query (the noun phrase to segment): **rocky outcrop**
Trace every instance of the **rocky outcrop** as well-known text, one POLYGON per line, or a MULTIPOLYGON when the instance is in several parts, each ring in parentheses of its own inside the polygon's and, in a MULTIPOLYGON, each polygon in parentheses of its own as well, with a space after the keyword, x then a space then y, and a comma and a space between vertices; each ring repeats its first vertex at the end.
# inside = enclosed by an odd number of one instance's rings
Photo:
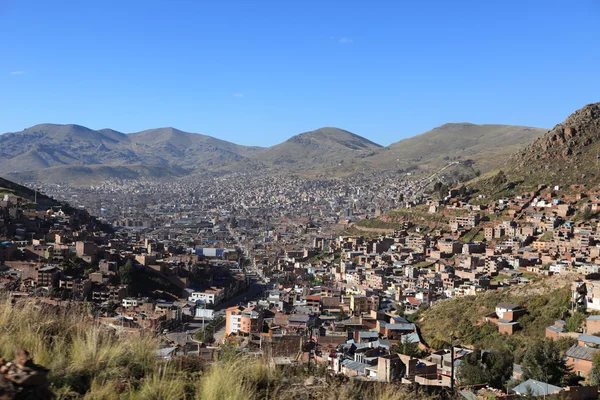
POLYGON ((49 384, 47 378, 48 370, 36 364, 31 360, 27 351, 20 349, 12 362, 7 362, 0 356, 0 400, 14 400, 52 399, 53 395, 49 388, 49 384))
POLYGON ((563 184, 580 182, 582 172, 586 173, 587 180, 596 180, 600 178, 596 157, 600 149, 598 145, 600 141, 600 102, 587 105, 571 114, 564 122, 557 125, 545 135, 538 139, 521 151, 511 157, 507 164, 512 167, 507 169, 513 181, 522 178, 532 180, 539 180, 539 183, 558 183, 563 184))

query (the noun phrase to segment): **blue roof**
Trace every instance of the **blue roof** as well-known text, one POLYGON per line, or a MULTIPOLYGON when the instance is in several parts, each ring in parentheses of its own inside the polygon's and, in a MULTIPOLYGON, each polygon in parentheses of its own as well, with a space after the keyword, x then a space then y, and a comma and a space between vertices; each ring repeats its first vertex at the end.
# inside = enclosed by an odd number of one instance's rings
POLYGON ((517 364, 513 364, 513 373, 523 374, 523 370, 521 365, 517 364))
POLYGON ((592 315, 588 317, 587 320, 600 320, 600 315, 592 315))
POLYGON ((578 337, 578 341, 582 341, 588 343, 594 344, 596 345, 600 345, 600 337, 595 336, 591 335, 583 334, 578 337))
POLYGON ((402 341, 406 343, 420 343, 420 339, 418 334, 415 332, 402 336, 402 341))
POLYGON ((399 323, 397 324, 388 324, 387 323, 386 328, 390 330, 411 330, 411 331, 415 330, 415 324, 411 323, 399 323))
POLYGON ((531 379, 530 379, 522 383, 512 389, 516 394, 523 395, 529 392, 536 396, 540 396, 553 394, 565 390, 561 387, 555 386, 547 383, 531 379))
POLYGON ((366 367, 370 367, 368 366, 370 365, 362 363, 347 359, 347 360, 342 361, 342 365, 352 370, 363 371, 364 371, 366 367))
POLYGON ((546 328, 547 329, 554 332, 558 333, 562 333, 564 330, 564 328, 556 325, 553 325, 546 328))
POLYGON ((359 337, 362 338, 378 338, 378 332, 374 332, 366 331, 368 332, 362 331, 360 332, 359 333, 359 337))

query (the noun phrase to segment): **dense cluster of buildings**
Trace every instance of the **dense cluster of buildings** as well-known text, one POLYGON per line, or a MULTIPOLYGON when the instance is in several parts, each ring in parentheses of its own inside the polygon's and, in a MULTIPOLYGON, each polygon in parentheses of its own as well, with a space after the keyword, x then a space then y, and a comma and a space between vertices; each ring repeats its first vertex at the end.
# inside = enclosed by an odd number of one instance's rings
MULTIPOLYGON (((514 285, 525 285, 552 275, 577 274, 580 278, 573 288, 573 308, 584 305, 585 312, 600 311, 600 281, 594 279, 600 267, 600 233, 595 215, 600 208, 600 189, 590 186, 546 187, 492 202, 451 191, 444 199, 415 204, 403 201, 411 186, 402 180, 390 184, 385 177, 362 177, 354 181, 289 179, 280 181, 258 177, 233 175, 196 182, 175 181, 163 187, 146 182, 112 182, 96 187, 66 191, 66 196, 93 211, 117 229, 113 234, 94 229, 78 209, 65 212, 59 207, 43 210, 25 207, 19 199, 8 196, 0 205, 3 214, 0 259, 3 267, 1 284, 16 295, 65 301, 88 301, 98 304, 106 325, 125 331, 152 329, 164 333, 169 346, 160 349, 160 358, 195 352, 214 359, 221 343, 230 342, 250 355, 265 355, 282 364, 303 361, 325 363, 331 372, 367 380, 408 382, 431 386, 451 386, 455 363, 473 350, 462 346, 449 351, 430 348, 420 335, 418 323, 411 322, 411 315, 425 306, 454 297, 469 296, 514 285), (402 206, 405 211, 381 215, 385 211, 402 206)), ((552 340, 566 335, 578 341, 566 354, 573 369, 586 378, 596 351, 595 316, 590 316, 580 332, 567 332, 562 319, 546 329, 546 336, 552 340)), ((518 334, 522 317, 527 314, 527 305, 498 303, 493 313, 483 316, 477 324, 494 324, 500 334, 518 334)), ((519 378, 519 366, 515 366, 515 379, 519 378)))

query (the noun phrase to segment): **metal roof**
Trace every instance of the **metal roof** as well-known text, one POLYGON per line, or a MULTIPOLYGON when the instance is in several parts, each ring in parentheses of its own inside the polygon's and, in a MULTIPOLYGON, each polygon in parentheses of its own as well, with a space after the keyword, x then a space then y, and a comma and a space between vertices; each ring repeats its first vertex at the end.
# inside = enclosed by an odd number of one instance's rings
POLYGON ((409 330, 414 331, 415 329, 415 324, 411 323, 398 323, 396 324, 387 324, 386 327, 389 330, 409 330))
POLYGON ((520 309, 521 307, 520 305, 509 303, 498 303, 496 306, 496 308, 500 308, 509 310, 520 309))
POLYGON ((379 333, 377 332, 366 331, 363 331, 359 332, 359 337, 362 338, 378 338, 379 333))
POLYGON ((531 379, 530 379, 522 383, 512 389, 516 394, 522 395, 526 394, 531 391, 531 394, 538 396, 548 395, 556 393, 565 390, 561 387, 555 386, 547 383, 531 379))
POLYGON ((363 371, 370 365, 350 360, 346 360, 342 361, 342 365, 347 368, 353 370, 365 372, 363 371))
POLYGON ((588 361, 592 361, 594 354, 599 350, 593 348, 582 346, 577 345, 573 345, 572 347, 568 349, 565 355, 568 357, 586 360, 588 361))
POLYGON ((579 336, 577 340, 580 341, 597 345, 600 345, 600 337, 595 336, 591 335, 583 334, 579 336))
POLYGON ((559 333, 563 332, 564 330, 564 328, 556 325, 553 325, 546 328, 547 329, 554 332, 559 333))

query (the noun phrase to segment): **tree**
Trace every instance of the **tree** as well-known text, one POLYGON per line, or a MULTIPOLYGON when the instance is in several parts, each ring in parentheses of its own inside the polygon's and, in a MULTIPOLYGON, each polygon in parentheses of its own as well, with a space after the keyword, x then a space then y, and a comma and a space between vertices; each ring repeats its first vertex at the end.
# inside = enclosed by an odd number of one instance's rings
POLYGON ((500 186, 504 184, 508 181, 506 176, 504 172, 501 169, 492 179, 492 184, 495 186, 500 186))
POLYGON ((404 316, 405 310, 406 312, 406 307, 403 303, 399 302, 400 303, 396 303, 395 306, 396 313, 400 316, 404 316))
POLYGON ((586 206, 583 210, 581 215, 583 221, 587 221, 592 218, 593 213, 590 206, 586 206))
POLYGON ((586 383, 590 385, 600 385, 600 352, 596 352, 593 356, 592 361, 592 367, 590 371, 586 380, 586 383))
POLYGON ((347 317, 346 313, 343 311, 339 311, 336 315, 336 321, 342 321, 346 319, 347 317))
POLYGON ((394 353, 406 355, 412 357, 419 357, 422 355, 423 351, 419 348, 418 343, 410 342, 407 337, 403 336, 401 341, 397 344, 393 346, 391 350, 394 353))
POLYGON ((488 376, 484 366, 480 359, 481 355, 480 351, 477 350, 465 356, 464 356, 456 372, 456 378, 460 384, 466 386, 482 384, 486 384, 488 380, 488 376))
POLYGON ((464 357, 462 362, 457 370, 457 378, 461 385, 466 385, 487 384, 498 389, 502 389, 511 378, 513 370, 513 364, 514 360, 511 353, 505 350, 493 350, 481 356, 480 351, 476 351, 464 357))
POLYGON ((525 354, 522 362, 523 376, 526 379, 533 379, 552 384, 559 384, 561 380, 570 370, 561 356, 559 349, 553 341, 549 340, 542 340, 531 346, 525 354))
POLYGON ((128 260, 124 265, 120 267, 118 272, 119 278, 121 284, 130 284, 133 282, 135 275, 135 269, 131 260, 128 260))
POLYGON ((512 378, 514 358, 509 351, 504 350, 502 351, 492 351, 486 354, 484 358, 484 363, 488 372, 488 382, 490 386, 500 389, 504 387, 506 383, 512 378))
POLYGON ((574 313, 568 318, 567 318, 565 327, 567 332, 578 332, 582 324, 586 319, 586 315, 584 313, 580 312, 576 312, 574 313))

